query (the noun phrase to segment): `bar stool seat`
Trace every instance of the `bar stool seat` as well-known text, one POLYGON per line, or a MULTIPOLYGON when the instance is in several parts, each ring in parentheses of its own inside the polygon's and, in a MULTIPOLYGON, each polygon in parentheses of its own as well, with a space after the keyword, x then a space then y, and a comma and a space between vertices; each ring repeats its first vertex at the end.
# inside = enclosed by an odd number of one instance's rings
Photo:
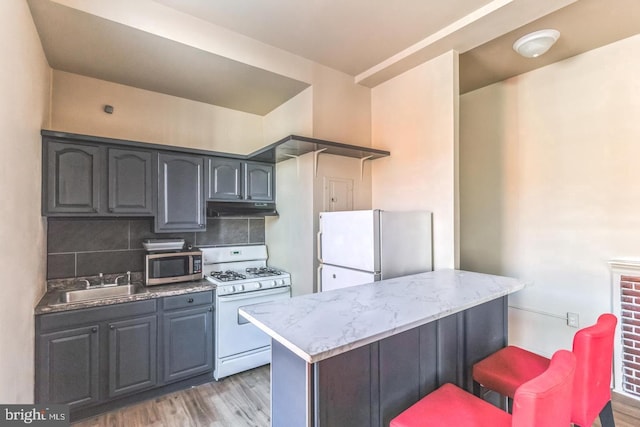
POLYGON ((416 403, 391 420, 390 427, 568 427, 570 422, 571 406, 571 397, 576 363, 574 354, 565 350, 560 350, 553 355, 548 368, 539 376, 521 385, 516 391, 514 399, 514 409, 512 415, 451 384, 445 384, 416 403))
POLYGON ((542 374, 549 366, 550 360, 544 357, 515 346, 508 346, 497 351, 497 352, 477 363, 473 367, 473 376, 474 380, 489 389, 498 392, 499 394, 513 398, 516 390, 520 385, 542 374))

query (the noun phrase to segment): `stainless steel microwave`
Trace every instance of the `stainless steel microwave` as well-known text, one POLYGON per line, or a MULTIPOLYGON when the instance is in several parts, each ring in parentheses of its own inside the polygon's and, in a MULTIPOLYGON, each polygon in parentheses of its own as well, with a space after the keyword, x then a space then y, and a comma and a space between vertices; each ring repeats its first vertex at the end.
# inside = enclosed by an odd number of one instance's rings
POLYGON ((149 286, 196 280, 202 279, 202 253, 199 251, 187 251, 183 252, 174 252, 148 253, 145 257, 145 285, 149 286))

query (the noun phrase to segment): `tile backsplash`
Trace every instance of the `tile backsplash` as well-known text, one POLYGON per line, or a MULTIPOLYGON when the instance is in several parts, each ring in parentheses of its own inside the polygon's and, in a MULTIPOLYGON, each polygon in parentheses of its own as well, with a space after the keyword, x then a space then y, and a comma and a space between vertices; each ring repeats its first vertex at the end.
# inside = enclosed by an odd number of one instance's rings
POLYGON ((153 218, 105 219, 97 219, 49 218, 47 234, 47 279, 54 279, 95 275, 99 273, 119 273, 127 271, 137 272, 143 270, 143 259, 145 252, 142 246, 142 240, 149 238, 164 238, 177 237, 184 238, 187 243, 196 246, 213 246, 259 244, 265 243, 265 221, 261 218, 207 218, 207 231, 195 233, 167 233, 157 234, 153 232, 153 218))

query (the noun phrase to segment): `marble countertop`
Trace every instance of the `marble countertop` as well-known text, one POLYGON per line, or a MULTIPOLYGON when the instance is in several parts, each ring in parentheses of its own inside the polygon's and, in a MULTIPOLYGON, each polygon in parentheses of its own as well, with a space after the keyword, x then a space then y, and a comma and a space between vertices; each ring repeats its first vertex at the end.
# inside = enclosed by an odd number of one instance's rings
POLYGON ((163 297, 197 292, 214 290, 217 286, 205 279, 201 280, 172 284, 147 287, 140 285, 140 292, 130 295, 66 303, 60 303, 60 294, 65 290, 57 289, 52 289, 45 293, 35 308, 34 313, 36 315, 109 305, 163 297))
POLYGON ((240 309, 240 314, 259 328, 307 362, 314 363, 433 321, 523 289, 526 284, 514 278, 448 269, 407 276, 331 291, 295 297, 284 301, 247 306, 240 309))

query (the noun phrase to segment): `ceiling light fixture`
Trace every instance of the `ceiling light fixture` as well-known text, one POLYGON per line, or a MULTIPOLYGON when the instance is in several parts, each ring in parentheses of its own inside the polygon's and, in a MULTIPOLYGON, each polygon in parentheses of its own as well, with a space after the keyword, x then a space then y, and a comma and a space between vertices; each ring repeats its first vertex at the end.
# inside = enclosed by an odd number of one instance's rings
POLYGON ((552 29, 546 29, 538 31, 526 35, 518 39, 513 45, 514 50, 521 55, 527 58, 535 58, 547 52, 555 42, 556 42, 560 35, 559 31, 552 29))

